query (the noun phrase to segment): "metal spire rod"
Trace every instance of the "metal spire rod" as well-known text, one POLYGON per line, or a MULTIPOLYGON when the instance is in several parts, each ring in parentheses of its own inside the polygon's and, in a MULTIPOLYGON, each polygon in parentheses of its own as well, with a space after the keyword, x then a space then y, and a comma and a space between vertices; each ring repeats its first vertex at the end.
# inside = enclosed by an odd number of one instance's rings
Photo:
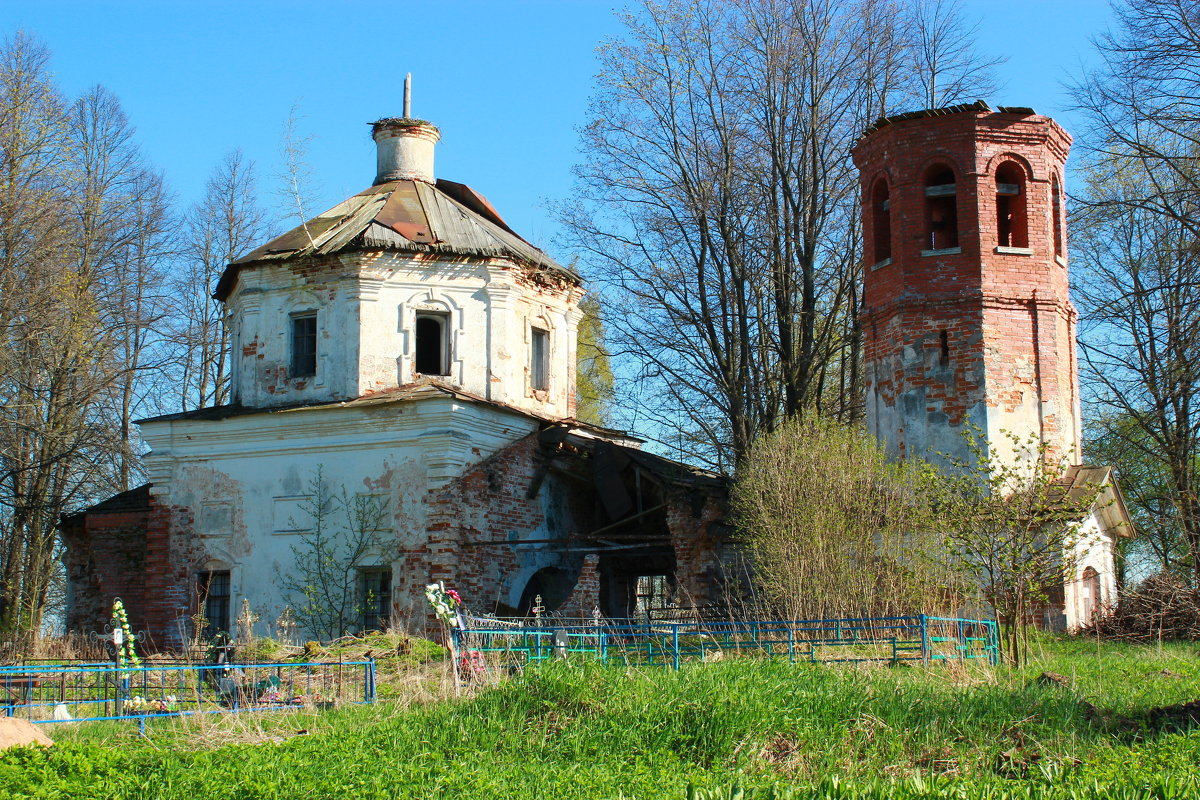
POLYGON ((407 73, 404 84, 403 115, 405 119, 411 118, 411 73, 407 73))

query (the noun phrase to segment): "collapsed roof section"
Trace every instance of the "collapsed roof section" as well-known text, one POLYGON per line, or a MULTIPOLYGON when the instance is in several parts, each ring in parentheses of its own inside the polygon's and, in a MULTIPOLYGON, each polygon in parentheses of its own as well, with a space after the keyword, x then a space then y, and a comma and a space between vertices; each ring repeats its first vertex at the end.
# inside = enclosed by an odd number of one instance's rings
POLYGON ((442 179, 432 183, 408 178, 374 185, 229 264, 218 283, 213 297, 224 302, 232 292, 241 270, 306 257, 360 251, 388 251, 459 258, 506 259, 557 279, 579 284, 581 277, 517 235, 484 197, 465 185, 442 179))

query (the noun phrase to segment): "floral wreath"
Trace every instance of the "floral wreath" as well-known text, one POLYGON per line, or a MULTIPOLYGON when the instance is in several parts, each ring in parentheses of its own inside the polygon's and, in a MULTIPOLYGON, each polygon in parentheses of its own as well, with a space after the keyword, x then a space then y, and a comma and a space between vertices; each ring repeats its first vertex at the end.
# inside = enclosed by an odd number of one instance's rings
POLYGON ((130 629, 126 610, 120 598, 114 598, 111 615, 111 625, 114 632, 120 631, 119 641, 114 635, 114 645, 116 649, 115 657, 117 668, 138 668, 141 663, 134 646, 134 637, 130 629))
POLYGON ((451 628, 459 628, 459 619, 456 609, 462 606, 462 599, 454 589, 446 589, 443 582, 428 584, 425 589, 425 594, 439 620, 451 628))

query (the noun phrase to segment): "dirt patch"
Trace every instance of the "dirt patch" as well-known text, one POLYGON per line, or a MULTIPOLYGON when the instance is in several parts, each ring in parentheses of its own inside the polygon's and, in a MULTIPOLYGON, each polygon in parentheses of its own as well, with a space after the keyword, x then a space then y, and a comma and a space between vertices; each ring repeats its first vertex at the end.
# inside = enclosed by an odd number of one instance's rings
POLYGON ((34 744, 48 747, 53 744, 52 740, 40 731, 33 724, 26 720, 13 717, 0 717, 0 751, 11 747, 24 746, 34 744))
POLYGON ((1147 726, 1153 730, 1185 730, 1200 724, 1200 700, 1176 705, 1160 707, 1152 709, 1147 713, 1145 718, 1147 726))

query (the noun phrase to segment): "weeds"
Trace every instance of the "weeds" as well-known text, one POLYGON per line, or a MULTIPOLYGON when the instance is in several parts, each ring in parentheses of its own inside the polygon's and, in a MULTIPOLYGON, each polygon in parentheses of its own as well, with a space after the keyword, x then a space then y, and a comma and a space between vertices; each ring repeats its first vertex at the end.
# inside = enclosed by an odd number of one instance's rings
POLYGON ((695 800, 845 798, 1116 798, 1122 800, 1195 796, 1200 731, 1181 716, 1173 729, 1145 729, 1135 738, 1115 736, 1088 714, 1084 702, 1128 718, 1145 718, 1155 708, 1181 706, 1200 697, 1200 659, 1188 645, 1150 649, 1106 644, 1097 658, 1094 643, 1046 639, 1041 660, 1022 672, 981 665, 914 667, 793 665, 752 659, 730 659, 682 670, 605 668, 594 663, 548 663, 463 699, 429 702, 450 695, 444 664, 430 663, 391 690, 399 699, 374 706, 214 718, 195 722, 151 721, 146 742, 131 727, 51 729, 60 742, 51 752, 15 751, 0 756, 0 797, 233 798, 309 796, 531 798, 691 798, 695 800), (1067 686, 1034 680, 1044 670, 1067 676, 1067 686))

